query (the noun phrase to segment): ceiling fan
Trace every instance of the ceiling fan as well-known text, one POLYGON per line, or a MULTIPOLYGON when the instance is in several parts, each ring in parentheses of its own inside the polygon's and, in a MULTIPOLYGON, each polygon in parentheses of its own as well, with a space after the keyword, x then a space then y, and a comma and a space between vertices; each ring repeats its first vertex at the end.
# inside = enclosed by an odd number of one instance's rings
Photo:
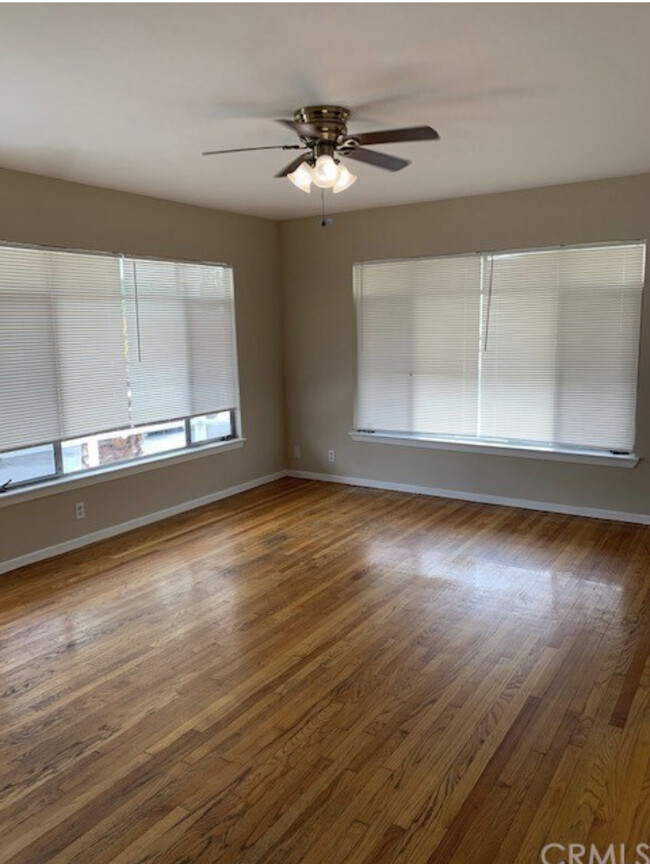
POLYGON ((322 189, 331 188, 335 194, 349 188, 357 179, 340 160, 341 156, 393 172, 401 170, 410 164, 409 160, 368 149, 366 145, 429 140, 438 140, 440 136, 430 126, 422 126, 353 134, 348 133, 347 127, 350 111, 345 107, 329 105, 300 107, 294 114, 293 120, 283 119, 276 120, 297 134, 301 143, 258 147, 249 147, 203 152, 204 156, 238 152, 275 149, 304 151, 275 176, 286 177, 305 193, 310 193, 312 183, 322 189))

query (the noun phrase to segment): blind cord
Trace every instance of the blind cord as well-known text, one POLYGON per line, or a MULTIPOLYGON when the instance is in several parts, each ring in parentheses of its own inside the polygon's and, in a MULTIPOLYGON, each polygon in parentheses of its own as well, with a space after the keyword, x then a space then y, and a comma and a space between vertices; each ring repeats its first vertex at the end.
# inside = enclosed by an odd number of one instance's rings
POLYGON ((485 323, 485 328, 483 344, 483 353, 487 352, 488 346, 488 341, 491 305, 493 281, 494 261, 494 256, 490 256, 490 269, 488 283, 486 312, 485 323))
POLYGON ((133 270, 134 292, 136 323, 136 336, 137 340, 138 362, 142 363, 141 344, 140 323, 138 289, 136 265, 135 259, 132 263, 133 270))

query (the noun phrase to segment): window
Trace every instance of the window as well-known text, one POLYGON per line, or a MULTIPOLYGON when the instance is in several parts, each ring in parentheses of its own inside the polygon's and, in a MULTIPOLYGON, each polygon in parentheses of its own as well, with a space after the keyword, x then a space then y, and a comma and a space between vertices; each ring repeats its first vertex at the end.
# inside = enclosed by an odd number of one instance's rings
POLYGON ((238 391, 232 268, 218 265, 153 260, 36 248, 0 246, 0 485, 6 488, 159 454, 236 436, 238 391))
POLYGON ((0 453, 0 488, 6 484, 17 485, 45 479, 56 475, 56 467, 53 444, 39 446, 0 453))
POLYGON ((355 264, 354 277, 358 332, 358 376, 355 426, 357 430, 482 443, 507 443, 541 449, 582 449, 626 454, 634 450, 638 351, 645 251, 643 242, 355 264))

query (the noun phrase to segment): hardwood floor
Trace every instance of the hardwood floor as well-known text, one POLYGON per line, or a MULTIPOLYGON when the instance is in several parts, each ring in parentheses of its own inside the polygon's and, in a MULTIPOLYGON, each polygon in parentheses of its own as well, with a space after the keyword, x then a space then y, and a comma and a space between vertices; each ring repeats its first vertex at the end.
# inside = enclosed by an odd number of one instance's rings
POLYGON ((286 479, 162 523, 1 577, 0 654, 3 681, 0 702, 0 861, 15 864, 190 864, 532 864, 546 843, 650 843, 650 528, 296 480, 286 479))

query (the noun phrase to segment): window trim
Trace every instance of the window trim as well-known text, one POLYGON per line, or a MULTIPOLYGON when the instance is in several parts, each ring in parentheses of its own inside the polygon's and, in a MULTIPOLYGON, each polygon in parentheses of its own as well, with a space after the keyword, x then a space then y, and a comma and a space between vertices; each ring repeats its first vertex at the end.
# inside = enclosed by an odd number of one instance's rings
POLYGON ((348 435, 355 442, 386 444, 418 448, 448 450, 460 452, 506 456, 542 460, 557 461, 625 468, 635 468, 641 459, 634 453, 620 454, 578 448, 540 447, 533 447, 529 445, 505 442, 497 443, 478 440, 441 438, 411 434, 388 432, 374 432, 366 430, 351 430, 348 435))
POLYGON ((51 478, 44 482, 12 487, 0 495, 0 508, 85 487, 115 480, 156 469, 162 468, 227 451, 242 448, 248 439, 241 437, 212 441, 185 448, 154 455, 127 462, 121 462, 99 468, 51 478))

